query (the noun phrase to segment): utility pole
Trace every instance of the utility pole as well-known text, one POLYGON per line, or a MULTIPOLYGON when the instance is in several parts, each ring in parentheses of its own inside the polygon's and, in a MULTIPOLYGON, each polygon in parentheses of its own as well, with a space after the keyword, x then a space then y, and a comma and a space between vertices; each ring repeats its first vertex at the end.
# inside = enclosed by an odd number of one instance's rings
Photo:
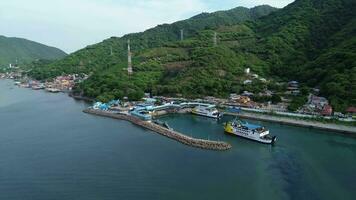
POLYGON ((127 72, 128 70, 128 75, 132 75, 133 71, 132 66, 132 57, 130 45, 130 40, 129 38, 127 42, 128 46, 128 65, 127 72))
POLYGON ((217 46, 217 32, 214 32, 213 43, 214 47, 217 46))

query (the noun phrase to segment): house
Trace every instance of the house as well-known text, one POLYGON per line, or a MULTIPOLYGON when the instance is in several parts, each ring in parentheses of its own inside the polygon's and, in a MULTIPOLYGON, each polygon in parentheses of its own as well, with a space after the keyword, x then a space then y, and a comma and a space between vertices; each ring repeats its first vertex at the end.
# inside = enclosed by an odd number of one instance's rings
POLYGON ((314 94, 319 94, 320 93, 320 89, 316 88, 313 88, 312 91, 314 94))
POLYGON ((310 95, 309 98, 309 107, 322 110, 320 109, 324 108, 324 106, 329 104, 328 100, 327 99, 323 97, 319 97, 314 95, 310 95))
POLYGON ((252 77, 256 79, 260 77, 259 76, 258 74, 252 74, 252 77))
POLYGON ((253 81, 251 80, 246 80, 242 83, 245 85, 251 84, 253 81))
POLYGON ((249 103, 250 101, 251 103, 251 99, 247 96, 241 96, 239 100, 238 99, 238 103, 245 104, 249 103))
POLYGON ((355 114, 356 112, 356 107, 349 107, 348 109, 347 107, 346 113, 351 114, 355 114))
POLYGON ((356 107, 350 107, 346 109, 346 113, 350 116, 354 118, 356 118, 356 107))
POLYGON ((300 93, 299 86, 299 82, 295 81, 292 81, 288 82, 287 90, 289 90, 285 93, 295 95, 299 95, 300 93))
POLYGON ((295 81, 291 81, 289 82, 288 83, 288 87, 297 88, 299 88, 299 82, 295 81))
POLYGON ((240 95, 239 95, 235 93, 231 93, 229 99, 230 100, 234 101, 240 98, 240 95))
POLYGON ((262 82, 266 83, 268 81, 264 78, 260 78, 259 80, 262 82))
POLYGON ((325 116, 331 116, 333 111, 332 107, 329 105, 325 105, 323 108, 323 110, 321 112, 322 115, 325 116))
POLYGON ((253 93, 246 91, 244 91, 242 95, 245 96, 249 97, 255 95, 253 93))

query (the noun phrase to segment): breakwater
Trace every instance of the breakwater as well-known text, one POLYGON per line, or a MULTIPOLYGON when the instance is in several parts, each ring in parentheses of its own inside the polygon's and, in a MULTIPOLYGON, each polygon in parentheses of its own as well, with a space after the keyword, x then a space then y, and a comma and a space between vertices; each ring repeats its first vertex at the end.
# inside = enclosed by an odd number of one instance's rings
POLYGON ((329 124, 313 121, 309 121, 290 118, 278 116, 266 115, 257 113, 243 112, 241 113, 223 113, 226 115, 236 116, 238 117, 255 120, 259 120, 263 121, 272 122, 288 125, 297 126, 301 127, 312 128, 328 131, 336 132, 353 136, 356 136, 356 128, 351 126, 340 125, 336 124, 329 124))
POLYGON ((91 109, 86 109, 82 112, 86 113, 100 116, 105 117, 116 119, 128 121, 134 124, 145 128, 167 137, 175 140, 183 144, 194 147, 203 149, 212 150, 217 150, 222 151, 230 149, 232 146, 229 144, 225 142, 218 141, 214 141, 199 139, 190 137, 180 133, 173 130, 170 130, 150 122, 144 121, 131 115, 121 114, 112 113, 104 111, 91 109))

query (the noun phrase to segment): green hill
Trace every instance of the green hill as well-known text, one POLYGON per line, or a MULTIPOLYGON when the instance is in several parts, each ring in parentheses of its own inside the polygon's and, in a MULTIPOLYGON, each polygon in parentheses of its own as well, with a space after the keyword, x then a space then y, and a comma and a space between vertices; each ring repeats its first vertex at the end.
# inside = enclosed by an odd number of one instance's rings
POLYGON ((47 46, 42 44, 31 41, 25 39, 0 36, 0 66, 8 66, 9 63, 15 64, 17 60, 18 64, 24 63, 28 63, 33 61, 39 59, 51 60, 64 58, 66 55, 66 53, 56 48, 47 46))
POLYGON ((276 10, 267 6, 257 7, 250 10, 241 7, 227 11, 222 11, 210 14, 201 14, 190 19, 169 25, 161 25, 141 33, 130 34, 120 38, 111 38, 95 45, 89 46, 57 62, 33 69, 32 75, 40 79, 46 78, 63 73, 83 72, 87 73, 92 72, 92 76, 75 90, 89 96, 105 100, 127 96, 133 99, 140 97, 144 91, 154 94, 174 95, 181 94, 185 96, 196 97, 206 95, 226 97, 230 93, 239 93, 245 90, 257 93, 266 88, 279 91, 280 87, 273 82, 268 84, 256 81, 251 85, 243 85, 244 77, 243 70, 248 67, 261 76, 280 81, 297 80, 310 87, 319 87, 322 94, 329 98, 336 110, 343 110, 347 105, 356 105, 355 90, 356 71, 355 28, 355 0, 298 0, 282 9, 276 10), (129 78, 125 70, 127 64, 126 39, 131 39, 133 52, 134 75, 129 78), (214 47, 213 42, 214 31, 218 33, 218 45, 214 47), (185 37, 184 41, 179 41, 180 29, 184 29, 185 37), (113 54, 109 53, 112 47, 113 54))
POLYGON ((118 66, 123 67, 127 65, 127 50, 127 39, 131 39, 132 48, 135 52, 150 48, 159 47, 170 42, 174 42, 180 40, 180 30, 183 29, 185 38, 191 38, 197 36, 200 31, 214 29, 223 25, 231 25, 240 23, 249 20, 253 20, 277 10, 278 9, 265 5, 250 9, 242 7, 238 7, 227 11, 221 11, 213 13, 203 13, 186 20, 181 21, 171 24, 164 24, 140 33, 129 34, 120 38, 116 37, 113 37, 97 44, 89 46, 70 55, 63 59, 48 66, 40 67, 34 70, 33 74, 36 78, 43 79, 64 73, 101 71, 109 68, 118 66), (113 55, 110 54, 112 48, 113 55))

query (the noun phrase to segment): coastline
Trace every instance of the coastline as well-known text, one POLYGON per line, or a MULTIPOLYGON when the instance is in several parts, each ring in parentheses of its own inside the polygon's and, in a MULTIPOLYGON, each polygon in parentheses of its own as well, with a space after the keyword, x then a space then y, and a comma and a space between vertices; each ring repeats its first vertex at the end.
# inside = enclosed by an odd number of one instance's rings
POLYGON ((88 97, 87 97, 75 95, 73 93, 69 93, 68 96, 76 100, 79 100, 84 101, 90 103, 94 103, 95 101, 96 100, 88 97))
POLYGON ((232 113, 226 112, 225 115, 234 116, 243 118, 247 119, 258 120, 276 123, 295 126, 301 127, 312 128, 328 131, 341 133, 356 137, 356 127, 341 125, 336 124, 324 123, 313 121, 309 121, 297 119, 287 118, 288 117, 275 116, 263 114, 252 113, 248 112, 236 113, 232 113))
POLYGON ((90 109, 86 109, 82 112, 89 114, 110 118, 127 121, 147 129, 150 130, 186 145, 198 148, 209 150, 224 151, 228 150, 232 148, 231 144, 225 142, 219 141, 213 141, 195 138, 187 136, 183 134, 163 127, 150 122, 144 121, 132 116, 123 114, 116 114, 108 112, 98 110, 90 109))

